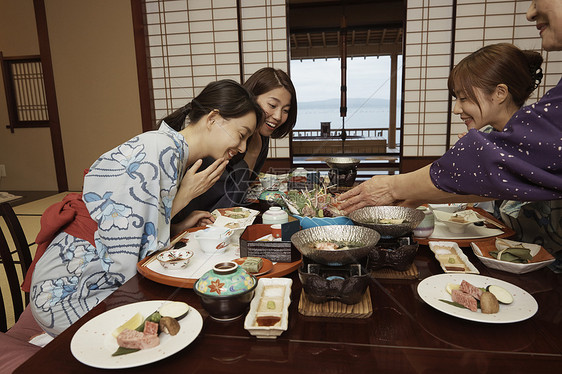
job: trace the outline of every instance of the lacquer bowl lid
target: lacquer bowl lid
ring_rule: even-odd
[[[215,296],[219,297],[237,295],[253,289],[256,283],[256,279],[233,261],[219,263],[200,277],[194,285],[194,289],[200,294],[210,296]]]

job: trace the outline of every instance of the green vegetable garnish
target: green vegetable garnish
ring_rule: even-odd
[[[451,301],[443,299],[439,299],[439,301],[441,301],[450,305],[461,308],[465,309],[469,309],[464,306],[463,305],[456,302]]]

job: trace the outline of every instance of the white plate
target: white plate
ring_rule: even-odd
[[[157,310],[168,301],[162,300],[160,301],[145,301],[122,306],[108,311],[92,319],[85,324],[74,334],[70,345],[71,351],[76,359],[86,365],[98,368],[112,369],[136,367],[157,361],[172,355],[189,345],[199,334],[203,325],[202,317],[195,308],[191,307],[187,315],[179,321],[181,328],[177,335],[160,334],[160,344],[156,347],[114,357],[112,355],[118,347],[116,339],[112,335],[112,331],[124,323],[138,312],[142,314],[145,318]]]
[[[460,211],[466,210],[467,204],[468,203],[449,203],[447,204],[428,204],[429,208],[433,211],[434,210],[442,211],[452,213]]]
[[[473,321],[489,323],[509,323],[523,321],[533,316],[538,310],[538,305],[534,297],[522,289],[510,283],[494,278],[472,274],[440,274],[426,278],[419,283],[417,289],[419,296],[428,304],[434,308],[447,314],[460,318]],[[483,314],[480,310],[473,312],[467,309],[454,306],[441,301],[440,299],[451,301],[451,297],[446,290],[447,283],[460,284],[463,279],[477,287],[485,287],[492,284],[502,287],[512,294],[514,301],[509,305],[500,304],[500,309],[498,313],[492,314]]]
[[[436,221],[433,233],[429,236],[428,240],[435,239],[447,239],[451,240],[460,239],[474,239],[490,237],[502,235],[504,233],[502,230],[490,228],[483,226],[477,226],[473,224],[469,225],[464,233],[453,233],[447,229],[447,226],[442,222]]]

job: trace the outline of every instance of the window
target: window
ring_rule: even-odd
[[[43,78],[43,73],[41,61],[39,56],[12,57],[3,57],[0,52],[0,58],[4,80],[9,119],[10,121],[9,127],[13,133],[15,128],[49,127],[49,119],[45,88]]]

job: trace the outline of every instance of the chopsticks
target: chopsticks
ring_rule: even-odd
[[[488,223],[501,229],[505,229],[506,227],[506,226],[494,220],[488,218],[477,212],[475,212],[477,216],[477,217],[481,218],[484,222]]]
[[[153,253],[150,258],[141,265],[142,267],[146,267],[147,266],[157,258],[158,254],[162,252],[173,248],[180,240],[186,236],[189,232],[187,230],[178,235],[171,241],[169,245]]]

